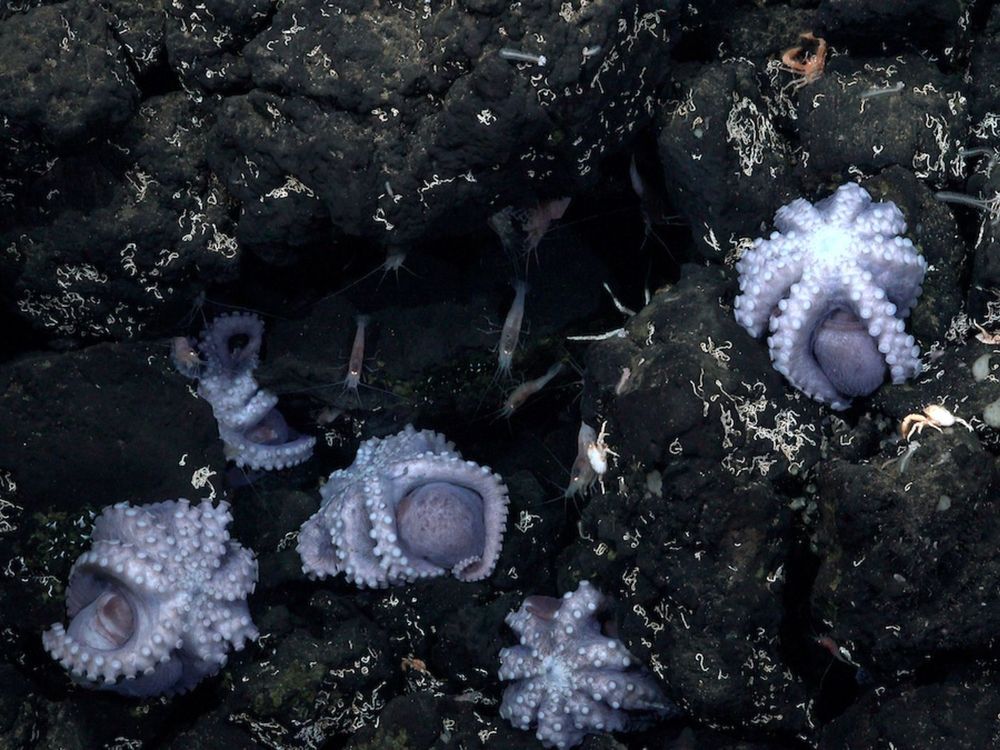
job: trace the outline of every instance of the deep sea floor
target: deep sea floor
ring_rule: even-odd
[[[0,6],[0,650],[0,749],[531,749],[740,750],[1000,748],[997,636],[1000,610],[1000,4],[983,0],[599,0],[532,1],[203,0],[20,0]],[[387,442],[410,425],[447,436]]]

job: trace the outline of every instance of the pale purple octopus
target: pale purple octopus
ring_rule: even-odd
[[[372,438],[361,445],[351,467],[333,472],[321,490],[322,506],[300,529],[298,547],[306,575],[322,578],[343,572],[355,585],[373,587],[397,585],[449,572],[462,581],[477,581],[490,575],[500,554],[507,517],[507,489],[501,478],[488,468],[463,459],[442,434],[407,426],[402,432],[387,438]]]
[[[248,313],[217,316],[205,330],[197,344],[184,337],[174,339],[173,360],[178,370],[187,377],[199,379],[198,394],[212,405],[227,457],[241,467],[270,470],[286,468],[303,462],[312,455],[315,438],[301,435],[291,428],[277,408],[277,396],[267,390],[261,389],[253,376],[262,343],[263,324],[257,316]]]
[[[904,321],[919,298],[927,264],[909,239],[899,236],[907,229],[902,213],[893,202],[872,203],[871,195],[856,183],[846,183],[831,196],[814,204],[800,198],[778,209],[774,222],[777,230],[767,239],[758,238],[737,264],[741,294],[735,299],[735,319],[756,338],[770,325],[769,350],[774,367],[797,389],[837,410],[848,408],[853,397],[871,394],[884,382],[887,372],[896,385],[920,373],[919,348],[905,330]]]
[[[520,645],[500,650],[499,679],[513,681],[504,692],[499,714],[517,728],[528,731],[535,724],[537,738],[546,746],[564,750],[581,743],[586,735],[641,729],[655,721],[678,715],[680,711],[664,695],[652,677],[635,659],[619,640],[606,632],[609,628],[601,619],[606,613],[607,599],[587,581],[582,581],[575,592],[568,592],[560,599],[544,596],[528,596],[518,610],[507,615],[506,622],[520,637]]]
[[[226,664],[229,649],[242,650],[246,642],[258,638],[246,601],[257,581],[257,565],[253,553],[230,539],[227,527],[232,520],[227,503],[214,506],[207,500],[195,506],[183,499],[135,507],[122,503],[104,509],[93,525],[92,548],[79,557],[72,568],[66,594],[68,628],[58,623],[42,634],[44,648],[82,684],[137,698],[185,692]]]

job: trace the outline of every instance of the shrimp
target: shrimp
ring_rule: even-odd
[[[196,342],[190,338],[181,336],[171,339],[171,360],[177,370],[186,377],[195,378],[199,376],[204,363],[198,351]]]
[[[571,198],[565,197],[537,203],[533,208],[516,208],[508,206],[490,216],[488,223],[498,236],[504,249],[515,268],[519,265],[519,258],[523,257],[526,270],[539,244],[553,222],[562,218],[570,204]]]
[[[513,355],[517,347],[523,319],[525,297],[528,287],[527,283],[522,280],[516,280],[513,285],[515,292],[515,298],[507,315],[501,332],[498,350],[498,374],[509,378]]]
[[[365,333],[366,327],[369,321],[369,315],[360,315],[356,318],[357,328],[348,364],[348,371],[344,383],[344,390],[352,390],[360,402],[359,387],[361,383],[361,379],[364,357]]]
[[[419,278],[419,275],[404,265],[408,253],[404,249],[395,248],[387,251],[386,258],[382,263],[345,286],[320,298],[320,301],[339,295],[359,285],[381,271],[381,275],[376,290],[380,287],[390,272],[394,273],[398,284],[400,270]]]
[[[533,380],[527,381],[516,387],[507,398],[500,412],[502,416],[509,418],[525,401],[544,387],[560,372],[563,366],[561,362],[557,362],[542,376]]]
[[[407,254],[404,250],[395,249],[387,252],[387,257],[381,267],[382,271],[382,276],[379,283],[380,285],[390,271],[394,273],[398,282],[400,270],[405,270],[414,275],[412,271],[404,266]]]

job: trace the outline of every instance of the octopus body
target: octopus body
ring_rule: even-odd
[[[927,264],[909,239],[899,236],[907,229],[902,213],[892,202],[873,203],[866,189],[848,182],[827,198],[814,204],[800,198],[780,208],[775,217],[776,231],[767,239],[758,238],[737,264],[741,294],[735,299],[735,319],[755,338],[770,330],[768,343],[773,366],[795,387],[814,399],[839,410],[849,407],[852,398],[871,394],[889,376],[896,385],[920,373],[919,348],[905,330],[905,320],[919,298]]]
[[[588,733],[605,733],[638,729],[654,721],[678,714],[678,710],[664,695],[654,680],[618,639],[605,633],[601,619],[606,606],[606,598],[587,581],[582,581],[575,592],[568,592],[560,599],[543,596],[528,596],[519,609],[507,615],[506,622],[520,637],[520,645],[501,650],[499,677],[512,682],[504,691],[499,713],[518,729],[527,730],[535,724],[537,738],[546,746],[564,750],[580,743]]]
[[[507,489],[500,477],[487,468],[463,459],[442,434],[410,427],[388,438],[372,438],[361,445],[351,467],[333,472],[321,490],[322,506],[300,529],[298,547],[305,574],[320,578],[342,573],[358,586],[383,587],[450,573],[462,581],[480,580],[490,575],[500,554],[507,516]]]
[[[250,617],[246,599],[257,582],[257,564],[252,553],[230,538],[227,528],[232,519],[227,503],[193,505],[183,499],[136,507],[121,503],[104,509],[94,524],[91,549],[76,559],[65,595],[69,625],[55,624],[41,636],[45,649],[84,685],[137,697],[184,692],[225,665],[230,648],[239,651],[259,634]]]
[[[198,394],[212,405],[227,457],[241,467],[270,470],[286,468],[303,462],[312,455],[315,438],[301,435],[291,428],[277,408],[277,396],[259,387],[252,373],[258,364],[264,325],[258,317],[250,314],[233,314],[216,317],[203,333],[200,341],[196,344],[183,337],[174,340],[173,359],[176,368],[185,376],[199,380]]]

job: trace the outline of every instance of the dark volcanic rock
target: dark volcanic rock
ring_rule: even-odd
[[[959,204],[954,207],[957,214],[972,214],[972,223],[976,227],[971,285],[968,296],[968,315],[987,328],[995,329],[1000,318],[1000,302],[997,297],[1000,286],[1000,171],[997,167],[1000,151],[988,151],[981,156],[975,173],[968,181],[965,195],[973,201],[973,205],[965,206]],[[995,148],[1000,149],[1000,135],[994,140]]]
[[[1000,10],[966,0],[690,0],[371,2],[360,0],[13,0],[0,6],[0,509],[0,748],[421,750],[538,749],[537,740],[499,717],[498,650],[515,642],[503,619],[529,595],[559,595],[587,578],[614,600],[610,626],[686,714],[638,733],[587,737],[579,750],[763,750],[996,747],[999,704],[990,658],[1000,615],[995,547],[1000,534],[1000,357],[985,330],[1000,333],[1000,231],[996,224],[1000,137]],[[234,536],[256,553],[261,573],[249,607],[262,636],[189,694],[140,702],[82,687],[42,650],[39,631],[66,616],[65,583],[101,506],[179,497],[228,499]],[[764,340],[754,340],[733,320],[734,262],[792,198],[822,199],[848,179],[902,208],[911,238],[930,266],[909,326],[924,351],[924,374],[834,413],[796,392],[772,367]],[[492,466],[510,487],[510,516],[496,572],[475,584],[443,578],[382,590],[356,589],[341,578],[306,580],[295,547],[298,527],[318,506],[317,483],[353,460],[359,441],[412,424],[445,432],[468,459]],[[169,364],[167,335],[196,333],[202,319],[236,304],[270,315],[259,377],[295,429],[318,435],[315,457],[291,471],[248,474],[226,465],[211,409]],[[581,419],[603,433],[609,467],[590,494],[563,498]],[[530,283],[512,377],[497,375],[497,333],[511,304],[514,276]],[[811,29],[830,44],[824,75],[805,84],[779,61]],[[527,238],[533,209],[564,195],[573,201],[531,258],[506,256]],[[899,422],[933,403],[970,422],[900,439]],[[499,409],[515,385],[558,363],[564,371],[507,420]],[[342,388],[359,313],[370,315],[361,390]],[[378,251],[407,263],[396,279]],[[662,287],[633,315],[643,286]],[[510,58],[512,53],[545,54],[542,65]],[[576,356],[587,364],[580,402]],[[630,156],[643,180],[630,189]],[[487,217],[509,217],[513,232]]]
[[[0,624],[40,653],[39,631],[64,616],[63,589],[75,558],[87,548],[93,517],[102,507],[123,501],[141,504],[180,497],[197,498],[223,488],[220,475],[224,460],[210,406],[189,394],[183,379],[172,371],[164,345],[101,344],[79,352],[60,355],[38,355],[0,368],[0,463],[7,470],[0,473],[0,557],[7,571],[0,579],[0,592],[9,606],[0,609]]]
[[[263,635],[232,668],[231,720],[248,731],[256,741],[266,746],[296,746],[310,736],[317,744],[334,735],[353,732],[372,721],[388,699],[388,682],[393,679],[397,665],[383,633],[345,598],[320,591],[311,598],[309,619],[313,629],[301,628],[299,618],[291,618],[281,607],[268,610],[257,622]]]
[[[112,145],[100,143],[85,151],[55,159],[44,172],[19,178],[13,208],[17,213],[16,221],[0,222],[0,246],[4,247],[0,283],[11,291],[18,314],[49,335],[84,338],[126,338],[148,329],[164,334],[176,328],[207,284],[232,279],[240,250],[231,234],[230,201],[216,178],[206,171],[204,156],[207,122],[185,95],[176,93],[147,100]]]
[[[798,123],[803,147],[808,154],[808,169],[820,173],[845,174],[870,173],[892,165],[906,167],[922,180],[939,185],[965,175],[965,163],[958,153],[965,146],[969,122],[967,101],[961,90],[962,82],[958,77],[945,75],[935,66],[914,55],[866,60],[845,56],[834,56],[829,59],[823,77],[798,91]]]
[[[792,147],[776,127],[773,102],[763,96],[758,83],[756,66],[744,59],[685,69],[673,88],[675,99],[662,110],[658,146],[667,191],[673,203],[691,226],[700,252],[716,262],[732,257],[738,248],[733,240],[757,231],[762,222],[769,221],[778,207],[796,197],[791,177],[793,164]]]
[[[496,715],[495,701],[473,694],[457,697],[443,696],[424,687],[424,691],[397,698],[390,702],[381,714],[378,727],[365,728],[355,734],[347,745],[348,750],[443,750],[450,748],[495,747],[507,750],[537,750],[540,746],[532,733],[516,730]],[[591,739],[584,747],[597,748],[621,747],[609,744],[610,738]]]
[[[995,147],[1000,146],[1000,134],[997,130],[1000,113],[996,112],[997,97],[1000,96],[1000,6],[994,5],[987,22],[978,39],[970,55],[969,83],[971,88],[970,109],[975,125],[972,132],[976,139],[990,143]]]
[[[873,397],[879,411],[891,417],[895,425],[899,425],[907,415],[919,413],[928,403],[946,406],[956,417],[964,419],[976,428],[978,440],[994,449],[1000,445],[1000,400],[997,386],[1000,361],[996,354],[996,346],[987,344],[975,338],[978,333],[965,315],[956,321],[947,338],[950,345],[933,358],[920,376],[912,381],[893,388],[883,388]]]
[[[902,457],[855,464],[835,459],[821,466],[818,485],[822,517],[819,550],[822,560],[812,596],[815,615],[827,624],[835,641],[847,643],[855,660],[881,679],[897,680],[941,653],[987,648],[993,641],[1000,604],[992,593],[1000,584],[994,553],[1000,522],[996,506],[999,477],[995,458],[984,451],[974,434],[959,424],[940,433],[928,428],[913,437]]]
[[[0,430],[0,459],[10,470],[22,502],[28,502],[30,510],[74,511],[124,501],[141,503],[179,497],[194,490],[191,479],[200,467],[218,471],[223,461],[214,419],[207,403],[190,395],[184,380],[172,370],[166,345],[122,345],[100,344],[76,353],[35,356],[0,368],[0,411],[4,416],[4,429]]]
[[[564,555],[568,572],[561,574],[562,588],[571,589],[574,581],[585,577],[619,600],[618,615],[622,637],[629,649],[663,681],[669,696],[694,720],[719,727],[756,726],[773,733],[791,735],[806,729],[805,686],[782,666],[780,636],[783,614],[784,575],[791,518],[785,501],[763,483],[739,487],[721,479],[708,461],[689,459],[657,472],[627,471],[619,490],[592,498],[583,515],[579,542]]]
[[[972,3],[967,0],[909,0],[897,3],[872,3],[865,0],[822,0],[818,10],[817,23],[837,46],[846,46],[854,50],[874,50],[895,52],[908,52],[915,46],[953,54],[955,46],[965,37],[968,26],[968,10]]]
[[[166,4],[165,37],[171,68],[188,87],[208,93],[227,93],[246,88],[249,84],[249,69],[241,53],[248,40],[268,25],[278,3],[274,0],[250,0],[246,2],[233,2],[229,0],[209,0],[198,3],[171,2]]]
[[[772,367],[765,342],[753,340],[734,320],[729,299],[730,285],[725,272],[688,264],[679,283],[658,291],[649,305],[627,322],[627,338],[612,338],[592,346],[587,355],[588,378],[584,401],[584,420],[598,427],[606,418],[612,445],[624,461],[638,460],[648,466],[658,466],[691,457],[716,462],[714,467],[733,477],[777,477],[786,472],[800,473],[817,461],[821,419],[818,405],[790,387]]]
[[[268,351],[260,371],[261,383],[319,404],[382,421],[384,434],[415,421],[433,425],[460,414],[460,422],[490,423],[498,419],[503,401],[517,383],[542,375],[554,362],[565,359],[564,336],[580,332],[580,322],[598,315],[607,298],[600,286],[610,272],[593,239],[570,228],[545,238],[540,248],[540,269],[531,275],[524,307],[524,322],[513,367],[513,382],[497,374],[497,345],[501,326],[515,296],[510,283],[515,272],[502,254],[491,255],[460,270],[419,257],[412,263],[419,278],[381,281],[376,275],[342,294],[329,295],[313,305],[304,319],[276,321],[267,334]],[[359,313],[369,314],[365,342],[365,368],[357,394],[343,388]]]
[[[211,163],[244,207],[237,236],[245,245],[259,250],[274,242],[295,247],[327,241],[331,228],[390,247],[482,226],[489,214],[507,203],[530,207],[541,198],[556,198],[595,183],[600,158],[623,147],[629,134],[650,119],[653,93],[669,67],[670,26],[678,5],[636,0],[549,12],[549,7],[526,4],[468,9],[458,6],[410,8],[385,5],[374,15],[361,4],[349,4],[330,14],[319,0],[282,2],[265,28],[246,44],[240,64],[222,62],[216,72],[228,81],[249,76],[253,90],[223,102]],[[545,66],[517,63],[500,58],[501,47],[546,55]],[[223,51],[247,23],[218,43]]]
[[[995,677],[970,675],[963,680],[953,678],[939,684],[912,686],[878,695],[870,694],[824,729],[818,750],[842,750],[846,748],[894,747],[899,748],[947,748],[955,750],[977,750],[996,747],[999,739],[996,724],[1000,704]]]
[[[822,433],[818,407],[788,387],[771,367],[764,344],[753,340],[732,319],[726,274],[714,269],[686,265],[680,283],[657,292],[650,304],[627,323],[627,336],[596,343],[588,354],[588,377],[583,408],[585,420],[602,427],[607,419],[608,444],[617,456],[603,483],[609,490],[591,499],[583,513],[579,542],[567,551],[560,589],[571,589],[580,578],[587,578],[621,601],[621,627],[629,648],[665,682],[671,696],[697,720],[724,726],[751,724],[794,735],[805,727],[804,688],[794,676],[780,669],[779,633],[782,621],[783,568],[787,557],[791,521],[788,503],[760,478],[793,485],[818,459]]]
[[[43,6],[12,16],[0,25],[0,119],[0,143],[4,149],[23,148],[34,141],[59,149],[82,144],[116,129],[129,119],[137,107],[139,95],[121,46],[112,30],[112,19],[99,5],[82,0],[72,0],[55,6]]]

